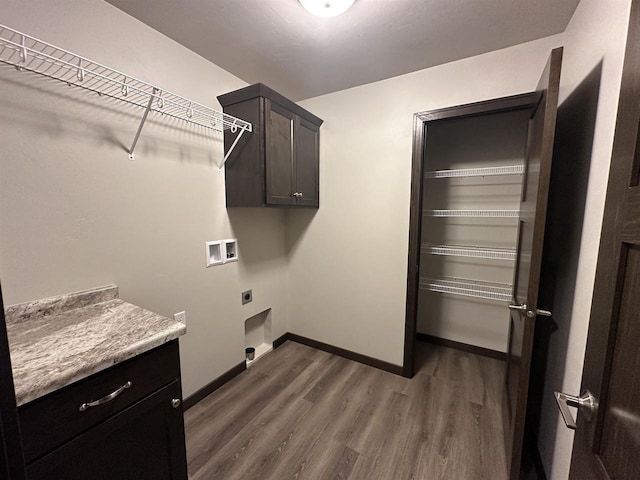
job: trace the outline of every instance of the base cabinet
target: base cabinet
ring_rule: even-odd
[[[27,467],[27,480],[50,480],[54,479],[75,480],[187,480],[186,459],[184,453],[184,427],[182,409],[172,406],[172,400],[180,397],[180,384],[176,381],[154,393],[94,428],[70,441]]]
[[[252,123],[253,132],[242,137],[225,164],[225,178],[227,207],[297,206],[319,208],[319,132],[322,120],[293,102],[262,84],[257,84],[217,97],[226,113],[236,116]],[[225,134],[225,153],[229,150],[238,133],[227,130]]]
[[[178,345],[176,340],[20,407],[18,412],[22,430],[28,480],[187,480],[187,470]]]

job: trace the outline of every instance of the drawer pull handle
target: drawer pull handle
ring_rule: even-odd
[[[104,397],[97,400],[86,403],[81,404],[78,411],[84,411],[91,407],[99,406],[107,403],[113,400],[121,394],[127,389],[132,386],[132,381],[127,381],[126,383],[110,394]]]

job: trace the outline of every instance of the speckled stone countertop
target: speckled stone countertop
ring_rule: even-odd
[[[161,345],[186,333],[186,325],[118,299],[118,287],[114,285],[5,307],[5,312],[10,348],[17,404],[22,405],[125,360]]]

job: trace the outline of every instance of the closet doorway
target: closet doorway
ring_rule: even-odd
[[[421,113],[414,115],[414,135],[405,334],[403,375],[413,377],[415,343],[417,338],[505,359],[502,407],[506,457],[510,479],[518,479],[520,475],[533,340],[536,318],[552,314],[539,308],[537,301],[557,107],[562,49],[553,50],[535,92]]]

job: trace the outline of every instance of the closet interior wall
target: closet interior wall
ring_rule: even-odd
[[[521,168],[524,162],[529,114],[529,110],[517,110],[435,122],[429,126],[426,138],[423,171],[423,212],[421,234],[420,275],[417,328],[418,333],[501,352],[506,352],[509,314],[507,307],[511,294],[517,238],[518,213],[522,184]],[[515,167],[510,169],[483,170],[491,167]]]

